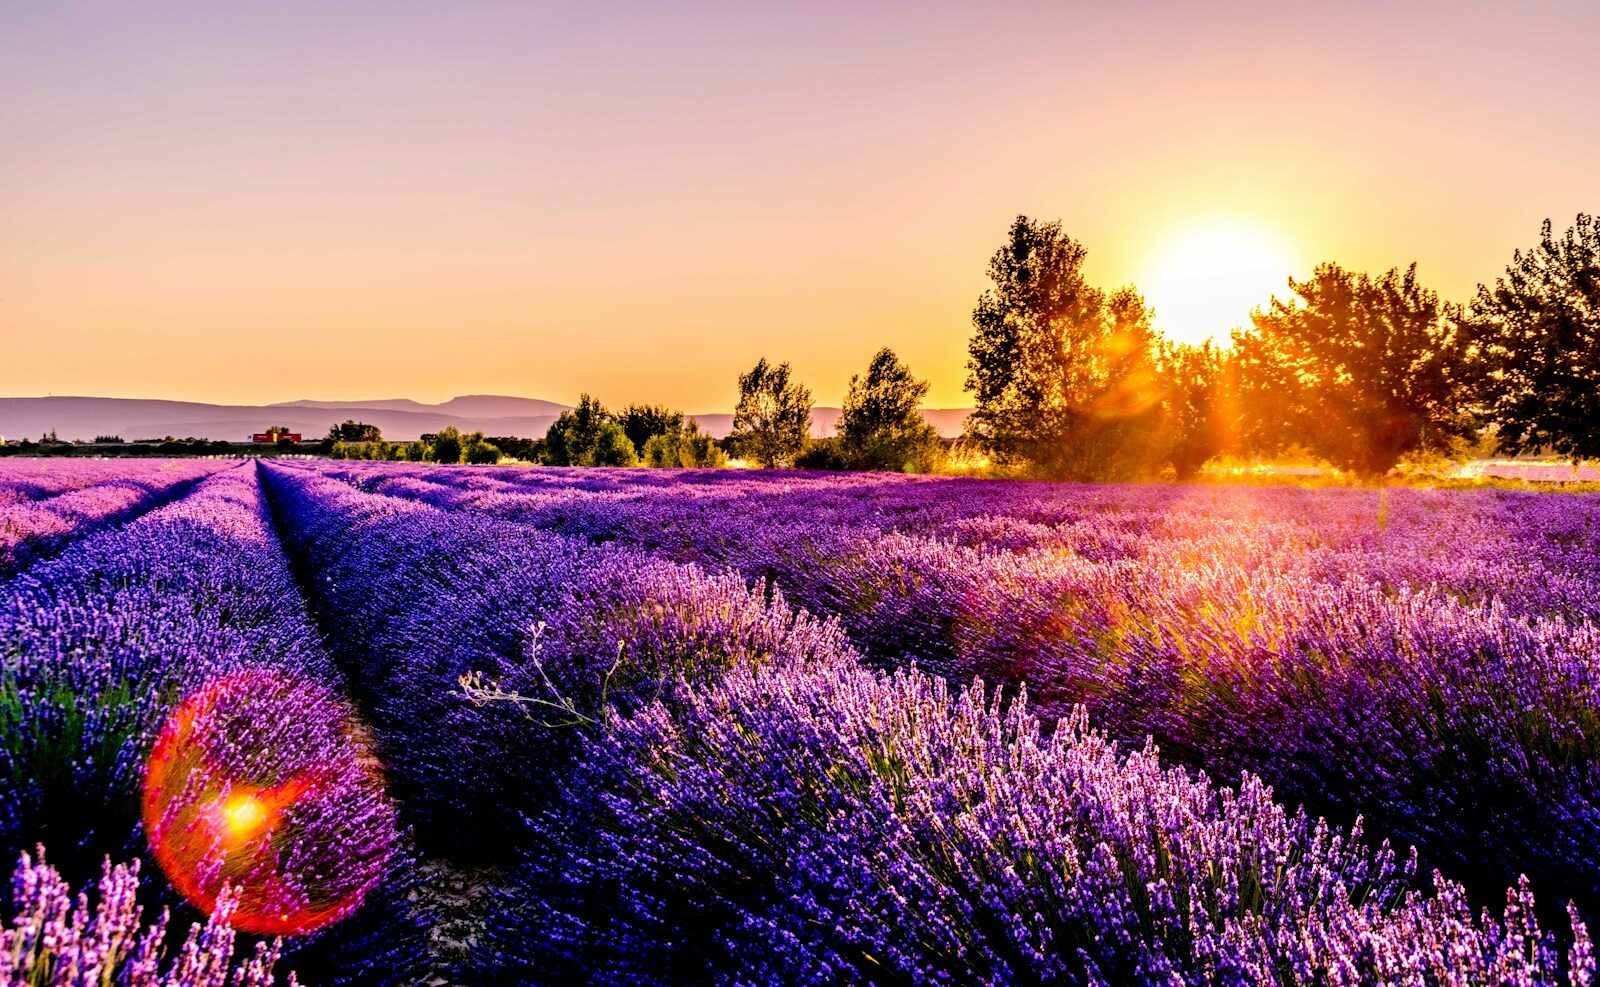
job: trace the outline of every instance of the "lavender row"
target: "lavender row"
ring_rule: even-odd
[[[200,479],[217,471],[221,464],[211,462],[171,461],[158,464],[142,463],[133,468],[120,463],[92,462],[74,464],[75,468],[47,473],[19,470],[0,471],[0,574],[22,567],[34,559],[48,554],[74,538],[135,516],[181,495]]]
[[[371,495],[306,470],[273,465],[263,468],[284,538],[297,558],[319,613],[374,726],[391,779],[429,848],[462,861],[504,860],[525,831],[524,817],[542,810],[557,777],[570,768],[582,730],[609,704],[622,707],[652,697],[681,674],[704,680],[732,662],[846,652],[841,633],[752,592],[737,577],[715,576],[624,550],[600,548],[518,524],[445,512],[418,503]],[[479,692],[518,696],[520,700],[472,702],[460,679],[475,675]]]
[[[457,510],[485,513],[592,540],[624,540],[683,561],[772,570],[792,594],[804,594],[809,558],[793,564],[788,557],[818,553],[851,554],[861,540],[893,534],[933,538],[984,551],[1069,553],[1103,562],[1183,551],[1252,568],[1268,563],[1311,569],[1324,580],[1365,579],[1398,588],[1427,588],[1476,602],[1497,599],[1520,612],[1595,616],[1600,605],[1600,497],[1505,492],[1304,490],[1292,488],[1094,486],[937,479],[858,474],[731,474],[727,471],[500,469],[474,470],[395,464],[331,464],[321,469],[366,489]],[[1272,552],[1239,557],[1241,547]]]
[[[46,459],[9,457],[0,460],[0,505],[37,501],[66,492],[117,479],[147,479],[153,474],[170,471],[179,461],[75,459]]]
[[[85,877],[106,854],[146,856],[162,842],[141,820],[140,797],[153,745],[169,714],[188,697],[255,675],[249,694],[261,708],[214,741],[214,756],[241,776],[268,779],[289,770],[360,771],[351,754],[343,681],[319,642],[264,510],[254,466],[245,465],[211,476],[189,494],[122,527],[81,538],[56,557],[33,566],[0,588],[0,639],[5,646],[0,769],[0,851],[11,856],[42,841],[62,868]],[[321,935],[290,943],[296,966],[344,982],[405,982],[422,961],[422,919],[404,904],[409,858],[400,837],[371,796],[335,786],[328,798],[362,800],[327,812],[325,824],[354,827],[318,835],[314,819],[303,832],[306,852],[332,852],[348,872],[378,866],[387,882],[356,917]],[[278,680],[307,683],[278,695],[260,684]],[[208,713],[206,722],[227,723]]]
[[[1536,983],[1566,983],[1561,953],[1532,920],[1527,892],[1516,893],[1506,922],[1475,919],[1459,888],[1442,881],[1435,896],[1417,895],[1413,873],[1390,853],[1279,810],[1259,782],[1248,776],[1237,794],[1159,765],[1153,750],[1128,758],[1076,719],[1047,738],[1020,704],[1004,710],[976,691],[953,697],[935,679],[868,673],[845,647],[729,647],[749,634],[701,636],[686,681],[662,685],[663,701],[640,705],[638,692],[604,710],[586,701],[556,709],[574,685],[599,674],[618,644],[660,639],[660,631],[721,613],[695,571],[550,536],[540,544],[531,529],[363,493],[303,471],[273,468],[270,482],[287,529],[303,531],[309,571],[361,631],[401,670],[386,687],[436,694],[446,674],[491,663],[502,682],[465,716],[434,708],[469,764],[428,763],[416,775],[447,789],[469,781],[484,800],[497,794],[470,752],[479,737],[542,789],[523,797],[525,869],[501,897],[493,948],[479,953],[481,982],[600,983],[1105,982],[1468,983],[1499,975]],[[480,626],[515,625],[547,620],[538,651],[456,645]],[[435,628],[395,635],[399,606],[445,617]],[[722,596],[738,614],[759,605],[737,582]],[[1587,938],[1578,928],[1573,982],[1588,977]],[[576,746],[555,771],[545,769],[555,740]],[[493,711],[535,744],[489,728]],[[426,715],[392,721],[402,732],[427,730]],[[564,578],[559,591],[531,592],[554,571]],[[648,650],[683,663],[683,646]],[[410,680],[433,659],[449,668]],[[548,698],[529,716],[521,701]]]
[[[559,805],[539,821],[542,841],[496,919],[493,982],[808,984],[1222,984],[1347,985],[1590,984],[1593,949],[1575,913],[1566,954],[1539,927],[1528,887],[1512,888],[1501,919],[1475,915],[1462,888],[1435,875],[1431,894],[1418,889],[1414,859],[1364,845],[1360,829],[1341,831],[1283,810],[1251,775],[1234,790],[1161,764],[1153,747],[1127,754],[1076,715],[1047,731],[1021,701],[1005,704],[976,685],[952,694],[942,681],[914,673],[885,675],[839,658],[814,662],[737,665],[712,686],[692,686],[594,733]]]
[[[858,499],[859,480],[804,495],[805,484],[779,483],[790,517],[763,516],[761,499],[740,495],[725,514],[702,492],[620,494],[585,508],[587,493],[560,501],[566,530],[586,510],[591,533],[775,582],[795,603],[840,618],[854,643],[881,661],[918,663],[961,678],[1025,684],[1046,714],[1059,715],[1081,702],[1125,743],[1155,735],[1171,753],[1224,777],[1259,772],[1287,799],[1348,822],[1364,812],[1373,830],[1422,848],[1427,860],[1478,889],[1500,889],[1525,872],[1549,902],[1575,897],[1589,915],[1600,905],[1600,797],[1589,752],[1600,749],[1600,695],[1597,691],[1597,499],[1498,493],[1394,492],[1382,507],[1376,492],[1062,487],[1021,495],[1009,485],[968,484],[986,512],[967,518],[940,505],[930,480]],[[372,488],[455,503],[456,509],[540,519],[502,480],[464,470],[390,471],[350,476]],[[903,532],[881,518],[936,517]],[[991,513],[1009,497],[1017,502],[1017,516]],[[473,490],[471,507],[452,497]]]

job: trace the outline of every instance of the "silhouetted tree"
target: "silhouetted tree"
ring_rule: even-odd
[[[642,450],[652,437],[679,432],[684,428],[685,414],[660,405],[635,405],[628,406],[613,416],[620,425],[636,449]]]
[[[488,442],[496,447],[507,457],[533,462],[537,460],[537,454],[535,450],[538,440],[515,436],[494,436],[486,438]]]
[[[846,457],[838,436],[810,440],[803,451],[796,456],[794,466],[799,469],[810,470],[847,470],[855,468],[851,461]]]
[[[809,390],[791,379],[791,369],[787,362],[772,368],[763,357],[752,370],[739,378],[740,397],[735,412],[730,440],[741,455],[764,467],[780,467],[792,464],[795,456],[803,450],[810,432],[810,418],[813,402]]]
[[[920,405],[930,385],[915,378],[890,349],[884,348],[875,355],[864,378],[852,375],[837,426],[838,442],[843,459],[854,469],[881,470],[929,469],[944,449],[937,431],[921,414]]]
[[[345,442],[375,442],[382,441],[381,431],[378,426],[352,420],[347,420],[331,427],[325,439],[326,443]]]
[[[1573,227],[1557,238],[1548,219],[1544,222],[1539,244],[1529,251],[1518,251],[1493,289],[1480,285],[1465,326],[1481,367],[1476,389],[1487,420],[1495,428],[1500,449],[1513,454],[1549,449],[1574,461],[1600,457],[1600,221],[1580,213]]]
[[[1230,354],[1209,342],[1199,347],[1163,341],[1158,350],[1157,360],[1162,406],[1161,430],[1167,445],[1167,458],[1180,482],[1192,479],[1208,461],[1227,449],[1238,434],[1238,410],[1235,366]]]
[[[966,425],[968,437],[1001,463],[1024,463],[1045,476],[1084,480],[1129,477],[1153,468],[1153,432],[1160,396],[1151,354],[1154,337],[1149,309],[1131,287],[1108,295],[1087,283],[1081,270],[1087,251],[1055,222],[1039,222],[1020,215],[1011,226],[1008,242],[995,253],[988,268],[993,287],[983,293],[973,314],[975,333],[969,345],[967,388],[975,392],[975,408]]]
[[[1269,454],[1298,443],[1338,467],[1369,477],[1382,476],[1410,452],[1447,451],[1452,440],[1474,433],[1467,405],[1465,352],[1446,307],[1417,281],[1414,264],[1403,273],[1396,268],[1377,278],[1347,271],[1335,264],[1323,264],[1306,281],[1288,281],[1293,296],[1252,313],[1252,328],[1236,335],[1245,426],[1253,447]]]

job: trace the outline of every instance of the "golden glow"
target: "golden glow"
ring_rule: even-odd
[[[241,842],[251,839],[267,824],[269,813],[261,801],[251,794],[238,794],[229,797],[224,806],[227,833],[232,841]]]
[[[374,766],[366,777],[343,776],[334,790],[337,751],[326,765],[312,760],[306,751],[279,744],[260,745],[224,758],[219,753],[250,732],[238,729],[256,717],[296,715],[295,697],[313,696],[312,686],[260,670],[223,676],[194,691],[169,714],[148,758],[142,796],[143,821],[153,856],[174,888],[195,906],[209,913],[216,908],[222,888],[231,886],[237,893],[230,921],[236,929],[266,935],[301,935],[338,921],[356,909],[382,874],[382,855],[348,876],[307,869],[328,850],[317,841],[333,838],[339,827],[314,832],[303,821],[338,809],[329,797],[338,793],[380,798],[382,781]]]
[[[1246,323],[1250,309],[1266,304],[1273,294],[1283,296],[1289,275],[1306,273],[1297,270],[1292,252],[1283,241],[1252,225],[1234,222],[1214,222],[1189,228],[1159,244],[1147,266],[1149,271],[1137,280],[1138,286],[1156,312],[1155,323],[1170,340],[1197,345],[1211,338],[1226,346],[1230,330]]]
[[[1187,264],[1167,273],[1163,255],[1209,219],[1245,227],[1243,247],[1274,233],[1291,241],[1297,276],[1322,260],[1373,273],[1417,261],[1429,287],[1462,302],[1534,241],[1547,215],[1563,229],[1580,209],[1594,210],[1600,128],[1569,125],[1593,116],[1600,76],[1570,70],[1592,62],[1600,4],[1474,4],[1470,16],[1440,16],[1437,4],[1262,5],[1018,4],[382,4],[210,4],[201,18],[174,4],[34,4],[0,30],[6,137],[0,155],[0,396],[94,394],[255,404],[304,398],[445,400],[459,393],[666,403],[693,412],[729,411],[738,377],[760,358],[788,360],[822,405],[834,405],[882,345],[931,382],[930,408],[967,408],[966,347],[987,264],[1016,214],[1055,220],[1088,248],[1092,282],[1144,290],[1174,335],[1224,334],[1283,284],[1287,269],[1219,295],[1189,288]]]

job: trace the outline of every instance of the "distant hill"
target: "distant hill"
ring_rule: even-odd
[[[404,398],[357,401],[302,400],[266,405],[225,405],[163,400],[65,396],[0,398],[0,438],[37,438],[52,430],[63,440],[92,439],[98,435],[118,435],[129,441],[168,436],[241,441],[273,425],[283,425],[310,438],[321,438],[332,425],[349,418],[377,425],[388,440],[408,440],[452,426],[464,432],[481,431],[489,435],[542,436],[556,416],[569,406],[545,400],[507,396],[468,395],[432,406]],[[946,436],[959,435],[966,410],[925,410],[924,415]],[[731,413],[709,413],[694,416],[705,430],[720,439],[731,430]],[[840,412],[838,408],[820,407],[813,411],[813,435],[832,435]]]
[[[443,414],[469,418],[498,418],[554,416],[570,407],[554,402],[540,399],[487,395],[469,395],[456,397],[436,405],[425,404],[409,399],[387,399],[367,401],[325,401],[301,400],[274,404],[267,407],[341,410],[357,410],[372,409],[403,412]]]
[[[172,436],[241,441],[273,425],[283,425],[310,438],[321,438],[332,425],[349,418],[377,425],[387,439],[405,440],[453,426],[464,432],[481,431],[491,435],[542,435],[565,406],[552,402],[515,398],[459,398],[436,407],[403,400],[363,402],[295,402],[273,405],[218,405],[188,402],[88,397],[47,397],[39,398],[0,398],[0,436],[36,438],[53,429],[61,439],[91,439],[98,435],[118,435],[128,440]],[[469,413],[475,407],[499,410],[500,414]]]

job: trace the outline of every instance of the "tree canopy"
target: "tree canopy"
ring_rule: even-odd
[[[701,431],[697,422],[690,418],[680,429],[651,436],[640,451],[640,458],[644,466],[675,468],[718,468],[726,465],[726,458],[711,436]]]
[[[341,423],[331,426],[325,440],[330,443],[339,442],[382,442],[382,435],[379,426],[348,419]]]
[[[1309,280],[1288,282],[1292,294],[1252,313],[1252,328],[1235,335],[1247,435],[1254,447],[1269,454],[1298,443],[1338,467],[1369,477],[1382,476],[1410,452],[1445,452],[1453,440],[1473,434],[1474,425],[1468,409],[1462,346],[1449,310],[1417,280],[1415,265],[1374,277],[1329,263],[1317,267]]]
[[[870,470],[930,469],[944,448],[937,432],[921,413],[920,406],[929,388],[929,383],[917,379],[889,348],[883,348],[873,357],[865,376],[851,376],[837,428],[837,439],[843,461],[848,468]]]
[[[989,261],[990,288],[983,293],[973,314],[974,335],[969,345],[967,388],[975,393],[975,408],[967,423],[967,436],[1001,463],[1022,463],[1044,476],[1084,480],[1134,476],[1149,468],[1148,441],[1160,398],[1150,352],[1154,336],[1150,311],[1136,291],[1127,287],[1108,295],[1084,278],[1085,247],[1064,232],[1059,222],[1040,222],[1019,215],[1010,228],[1008,240]]]
[[[1495,428],[1500,449],[1514,454],[1549,450],[1574,460],[1600,457],[1600,221],[1581,213],[1572,227],[1559,237],[1546,219],[1537,247],[1517,252],[1493,288],[1480,285],[1465,326],[1479,364],[1476,392],[1487,422]]]
[[[1239,413],[1236,364],[1231,351],[1225,351],[1208,341],[1199,347],[1162,340],[1156,356],[1162,399],[1161,429],[1166,439],[1166,457],[1180,483],[1197,475],[1206,462],[1228,449],[1237,439]]]
[[[792,379],[790,365],[786,362],[774,367],[763,358],[750,371],[739,378],[740,396],[735,410],[730,440],[740,455],[766,467],[788,467],[804,448],[810,433],[810,419],[813,403],[810,391]]]
[[[662,405],[631,404],[613,416],[637,450],[642,450],[652,437],[668,435],[679,432],[684,428],[685,414]]]

